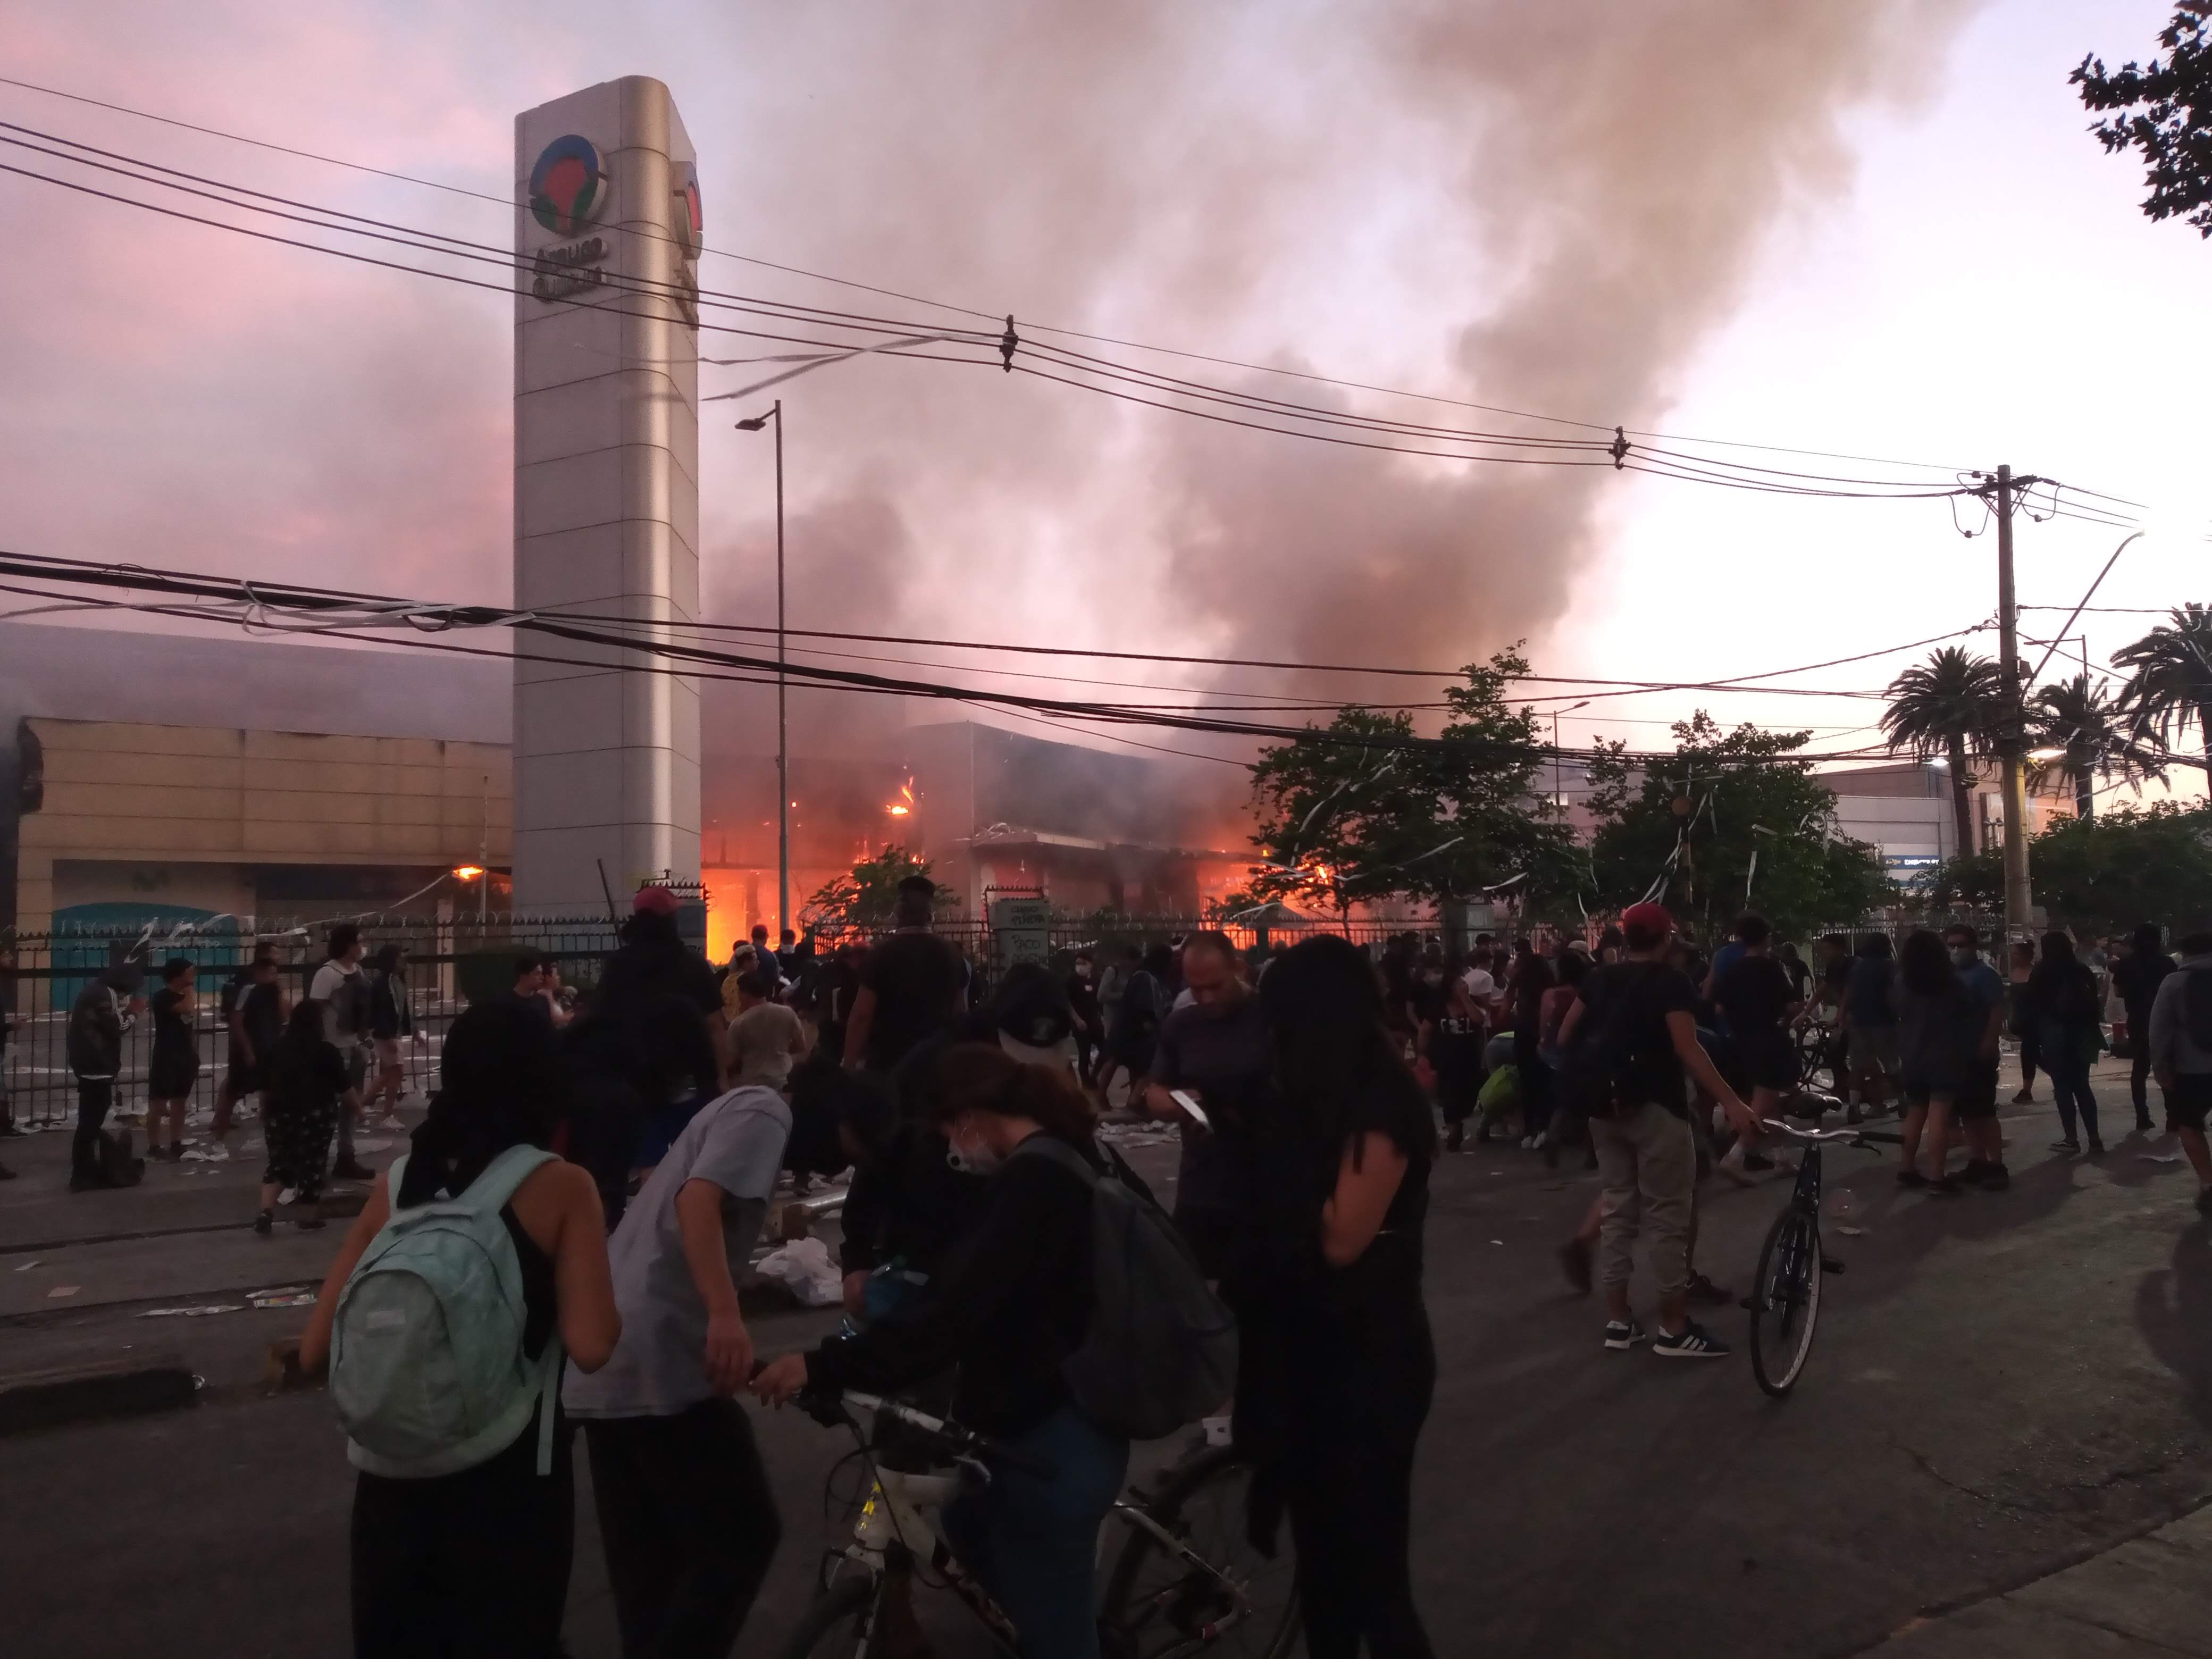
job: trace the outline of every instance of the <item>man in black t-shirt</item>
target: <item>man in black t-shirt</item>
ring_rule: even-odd
[[[1758,1120],[1712,1064],[1697,1036],[1698,988],[1665,959],[1674,926],[1663,907],[1648,902],[1630,907],[1622,918],[1627,959],[1588,974],[1561,1026],[1560,1041],[1586,1109],[1604,1182],[1599,1273],[1607,1304],[1607,1349],[1623,1352],[1650,1339],[1656,1353],[1666,1358],[1718,1358],[1730,1352],[1686,1316],[1689,1249],[1698,1158],[1687,1113],[1686,1081],[1692,1079],[1719,1103],[1742,1135],[1754,1132]],[[1659,1333],[1650,1338],[1630,1312],[1633,1246],[1640,1237],[1646,1244],[1660,1294]]]
[[[234,1107],[246,1096],[263,1096],[269,1085],[267,1064],[283,1032],[286,1015],[279,979],[279,965],[273,951],[264,949],[226,985],[221,998],[221,1015],[228,1036],[228,1065],[210,1127],[210,1136],[221,1146],[232,1127]]]
[[[1183,974],[1193,1003],[1170,1012],[1159,1032],[1142,1104],[1153,1117],[1179,1124],[1182,1152],[1174,1218],[1208,1279],[1223,1277],[1233,1243],[1250,1222],[1254,1175],[1250,1140],[1258,1095],[1268,1076],[1269,1050],[1266,1024],[1258,999],[1245,982],[1235,945],[1225,935],[1211,930],[1193,935],[1184,949]],[[1196,1101],[1205,1121],[1199,1121],[1174,1097],[1180,1092]]]
[[[2154,1127],[2148,1108],[2147,1086],[2152,1066],[2148,1036],[2150,1013],[2160,983],[2177,969],[2173,957],[2163,951],[2161,933],[2156,924],[2145,922],[2135,928],[2127,953],[2112,966],[2112,981],[2124,1007],[2131,1057],[2130,1086],[2137,1132],[2148,1133]]]
[[[1735,930],[1743,951],[1716,976],[1712,995],[1725,1020],[1734,1048],[1738,1085],[1751,1089],[1753,1112],[1761,1121],[1777,1115],[1783,1095],[1795,1090],[1800,1077],[1797,1054],[1785,1028],[1803,1006],[1783,967],[1771,954],[1771,927],[1763,917],[1746,914]],[[1731,1179],[1747,1185],[1754,1170],[1771,1164],[1757,1154],[1755,1135],[1740,1137],[1718,1165]]]
[[[896,904],[896,931],[872,946],[861,965],[845,1037],[844,1063],[848,1067],[888,1073],[919,1043],[945,1030],[963,1010],[968,975],[964,964],[950,945],[929,933],[936,884],[917,873],[899,883]]]

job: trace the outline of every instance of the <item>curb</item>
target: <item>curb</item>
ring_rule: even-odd
[[[94,1419],[107,1419],[172,1409],[194,1403],[198,1380],[179,1353],[173,1352],[0,1376],[0,1437]]]

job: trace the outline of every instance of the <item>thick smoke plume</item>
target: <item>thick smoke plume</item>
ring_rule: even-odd
[[[1382,380],[1633,428],[1662,419],[1694,350],[1740,300],[1771,226],[1838,192],[1850,176],[1842,123],[1862,103],[1919,93],[1969,0],[1869,0],[1849,5],[1695,0],[1632,6],[1540,6],[1492,2],[1352,7],[928,8],[889,29],[823,27],[842,106],[871,111],[862,126],[815,125],[776,185],[816,203],[810,255],[833,268],[894,271],[917,292],[1002,302],[1042,319]],[[841,608],[854,620],[923,616],[974,634],[1003,617],[1110,644],[1132,634],[1250,655],[1454,664],[1547,628],[1590,558],[1593,507],[1626,481],[1601,471],[1412,460],[1263,436],[979,371],[885,366],[846,382],[800,383],[908,522],[908,535]],[[1352,405],[1411,419],[1498,428],[1500,416],[1371,398]],[[1327,386],[1249,374],[1241,382],[1273,396],[1333,403]],[[804,120],[814,89],[799,82],[770,120]],[[1165,372],[1237,379],[1237,372],[1148,357]]]

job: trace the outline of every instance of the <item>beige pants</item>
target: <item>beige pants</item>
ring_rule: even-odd
[[[1589,1125],[1603,1183],[1600,1259],[1600,1282],[1607,1286],[1626,1285],[1632,1275],[1632,1245],[1641,1235],[1662,1296],[1680,1295],[1687,1286],[1689,1268],[1687,1249],[1696,1175],[1696,1155],[1692,1127],[1686,1119],[1651,1103],[1625,1116],[1591,1119]]]

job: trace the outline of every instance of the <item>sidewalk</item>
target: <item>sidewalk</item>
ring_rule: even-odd
[[[1916,1621],[1866,1653],[1865,1659],[2167,1659],[2175,1655],[2212,1656],[2212,1505],[2021,1589],[1932,1618]]]

